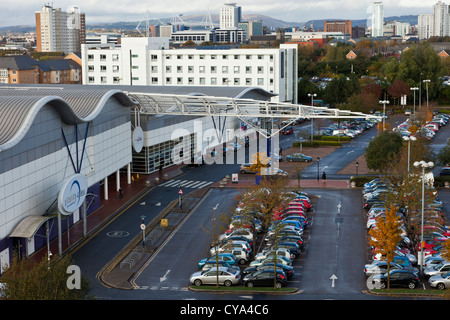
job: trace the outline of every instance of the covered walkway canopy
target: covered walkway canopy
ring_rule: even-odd
[[[308,118],[348,119],[351,118],[368,119],[370,118],[380,120],[380,116],[369,115],[363,113],[324,107],[320,107],[279,102],[275,102],[247,99],[237,99],[233,98],[201,95],[179,95],[124,91],[135,104],[141,114],[156,115],[211,116],[237,117],[244,122],[248,123],[248,119],[254,118],[287,119]],[[270,135],[276,134],[281,128],[274,130]]]

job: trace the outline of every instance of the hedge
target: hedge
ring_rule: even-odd
[[[315,135],[314,137],[313,135],[313,140],[326,141],[351,141],[351,137],[347,136],[339,136],[341,137],[335,136]]]

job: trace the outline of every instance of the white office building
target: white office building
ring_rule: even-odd
[[[418,31],[419,39],[427,39],[434,36],[441,37],[450,36],[450,26],[449,9],[448,5],[439,0],[433,7],[431,14],[420,14],[418,17]]]
[[[278,96],[272,99],[278,102],[288,102],[297,103],[297,44],[282,44],[280,48],[268,49],[237,49],[218,47],[179,49],[169,49],[169,38],[140,38],[122,38],[122,45],[116,45],[82,46],[82,62],[83,84],[116,85],[167,86],[213,86],[259,87]]]
[[[383,3],[381,2],[374,2],[372,8],[372,21],[371,36],[375,38],[376,37],[383,37],[384,33],[383,29],[384,21],[384,14]]]
[[[242,14],[241,7],[236,5],[236,3],[226,3],[225,6],[220,9],[220,29],[237,28],[239,23],[240,23],[242,18]]]

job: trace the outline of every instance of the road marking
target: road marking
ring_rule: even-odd
[[[335,280],[339,279],[333,274],[330,278],[332,281],[331,287],[334,288],[335,286]]]

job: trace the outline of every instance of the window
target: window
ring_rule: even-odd
[[[113,71],[114,72],[119,72],[119,66],[117,65],[115,65],[112,67]]]
[[[103,84],[107,83],[107,78],[104,76],[102,76],[101,79],[101,83]]]
[[[264,71],[264,67],[260,66],[258,66],[257,70],[258,74],[262,74]]]
[[[101,54],[100,57],[100,61],[105,61],[106,59],[106,55],[105,54]]]
[[[261,86],[264,85],[264,79],[262,78],[258,78],[257,80],[257,84]]]
[[[193,83],[194,85],[194,78],[193,77],[189,77],[188,80],[188,84],[192,85]]]
[[[228,58],[228,55],[222,55],[222,59],[225,60],[229,59]]]
[[[158,77],[152,77],[151,80],[152,84],[158,84]]]
[[[194,71],[194,67],[192,66],[188,66],[188,73],[193,73]]]
[[[183,78],[182,77],[178,77],[177,80],[177,84],[180,84],[178,85],[183,84]]]
[[[234,73],[236,74],[240,72],[240,67],[238,66],[234,66]]]
[[[211,73],[216,73],[216,71],[217,67],[215,66],[211,66]]]
[[[211,85],[216,85],[217,83],[217,78],[213,77],[214,78],[211,78],[210,82],[211,80]]]
[[[246,73],[248,74],[252,72],[252,67],[250,66],[246,66]]]
[[[158,58],[158,56],[154,54],[151,55],[151,60],[157,60]]]
[[[199,81],[200,85],[205,85],[206,83],[205,78],[200,78]]]
[[[88,72],[93,72],[95,69],[93,65],[89,65],[88,68]]]
[[[166,71],[167,73],[171,73],[171,69],[172,71],[171,66],[166,66]]]
[[[234,78],[234,85],[240,85],[240,79],[238,78]]]
[[[246,59],[249,60],[251,59],[251,55],[246,55]]]
[[[103,65],[104,66],[100,66],[100,71],[102,72],[106,72],[107,71],[107,67]]]
[[[132,66],[132,69],[139,69],[139,66],[135,65],[137,66]]]
[[[171,84],[172,82],[172,78],[170,77],[166,77],[166,84]]]
[[[139,80],[139,77],[132,77],[132,80],[137,81]]]
[[[222,66],[222,73],[228,73],[228,66]]]
[[[205,59],[205,55],[201,55],[198,57],[202,60]]]
[[[152,74],[153,73],[157,73],[158,71],[158,67],[156,66],[152,66],[151,69]]]
[[[182,59],[182,55],[177,55],[177,59],[179,60]]]
[[[199,73],[205,73],[205,66],[200,66],[199,69]]]
[[[252,79],[250,78],[246,78],[246,84],[247,86],[252,84]]]
[[[240,56],[238,55],[234,55],[234,59],[237,60],[241,59],[240,58]]]
[[[134,58],[138,58],[138,54],[131,54],[131,57]]]
[[[120,78],[118,77],[113,77],[113,83],[115,84],[119,84],[120,82]]]
[[[94,77],[90,76],[92,77],[88,77],[88,83],[94,83],[95,81]]]
[[[92,54],[88,54],[88,61],[93,61],[94,59],[94,55]]]
[[[119,59],[119,55],[117,54],[113,54],[112,57],[112,61],[118,61]]]
[[[188,55],[188,59],[191,60],[192,60],[194,56],[192,55]]]
[[[182,73],[182,69],[183,70],[182,66],[177,66],[177,71],[178,73]]]
[[[258,60],[262,60],[263,59],[263,55],[258,55]]]
[[[228,85],[229,79],[227,78],[222,78],[222,85]]]

